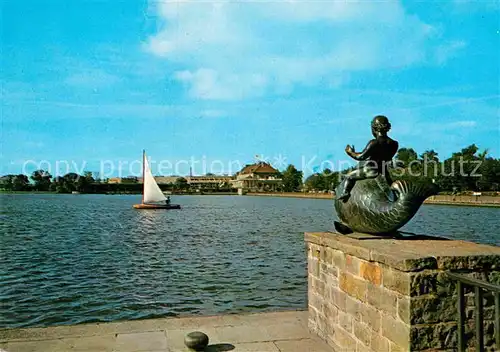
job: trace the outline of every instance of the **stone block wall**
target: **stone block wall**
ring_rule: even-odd
[[[309,328],[333,347],[334,351],[362,351],[385,352],[408,351],[456,351],[458,339],[457,332],[457,284],[446,275],[447,270],[458,271],[500,285],[500,247],[487,246],[461,241],[438,240],[433,238],[406,240],[382,239],[374,236],[357,234],[346,236],[333,233],[306,233],[308,260],[308,289]],[[484,300],[485,338],[486,351],[500,350],[494,344],[494,300],[492,295],[485,294]],[[470,349],[474,351],[474,298],[467,289],[466,332]]]

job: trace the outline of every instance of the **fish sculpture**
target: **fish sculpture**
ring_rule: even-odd
[[[425,183],[403,180],[396,180],[390,187],[382,176],[377,176],[376,178],[357,181],[351,191],[348,199],[334,199],[334,206],[340,222],[335,222],[335,229],[342,233],[358,232],[374,234],[389,234],[394,233],[412,219],[427,197],[437,194],[439,188],[433,183]],[[336,189],[336,194],[342,194],[344,186],[342,182]]]
[[[399,147],[398,142],[387,135],[392,126],[386,116],[376,115],[371,122],[371,130],[373,137],[367,144],[363,151],[356,152],[354,146],[347,145],[345,149],[347,155],[359,162],[356,168],[347,174],[336,190],[335,208],[340,221],[334,224],[338,232],[347,233],[354,231],[374,234],[393,233],[408,222],[416,213],[426,198],[437,193],[437,186],[433,183],[421,183],[420,180],[413,181],[399,180],[392,183],[390,167]]]

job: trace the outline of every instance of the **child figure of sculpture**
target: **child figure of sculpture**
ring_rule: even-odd
[[[374,138],[370,141],[362,152],[356,154],[354,147],[346,146],[346,153],[356,160],[360,161],[357,168],[348,174],[334,192],[338,195],[333,203],[340,222],[335,222],[336,229],[343,234],[355,231],[374,234],[392,234],[407,223],[416,213],[426,198],[437,193],[437,186],[432,183],[424,183],[416,181],[399,180],[392,183],[388,166],[398,149],[398,142],[388,137],[387,132],[392,128],[387,117],[379,115],[372,120],[371,127]]]
[[[353,188],[356,181],[359,180],[374,178],[380,175],[385,177],[387,184],[392,184],[392,182],[387,163],[390,162],[397,152],[398,148],[398,142],[390,138],[387,134],[391,127],[391,125],[387,117],[379,115],[372,120],[371,127],[374,139],[370,140],[364,150],[360,153],[356,153],[353,146],[348,145],[345,150],[348,155],[359,162],[358,168],[347,175],[344,181],[343,193],[339,197],[339,199],[345,199],[349,197],[351,189]]]

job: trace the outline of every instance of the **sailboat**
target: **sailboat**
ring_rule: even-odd
[[[167,199],[159,187],[152,173],[147,160],[145,151],[143,149],[143,189],[142,200],[141,204],[137,204],[133,205],[134,208],[139,209],[181,209],[180,205],[176,204],[171,204],[168,202],[166,202]]]

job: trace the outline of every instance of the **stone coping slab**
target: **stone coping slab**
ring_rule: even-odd
[[[378,262],[406,272],[428,269],[454,270],[459,269],[473,269],[477,270],[481,268],[500,269],[500,247],[480,244],[470,242],[422,235],[395,237],[385,237],[359,233],[345,235],[335,232],[307,232],[305,236],[305,241],[315,244],[332,248],[368,261]]]
[[[201,331],[207,334],[210,340],[207,351],[214,352],[226,351],[283,352],[333,352],[332,348],[308,331],[308,311],[281,311],[280,312],[173,318],[165,318],[91,324],[83,324],[42,328],[8,329],[0,329],[0,351],[15,352],[26,352],[30,351],[45,352],[81,351],[152,352],[160,351],[169,352],[183,352],[188,350],[184,345],[184,338],[187,333],[194,331]]]

